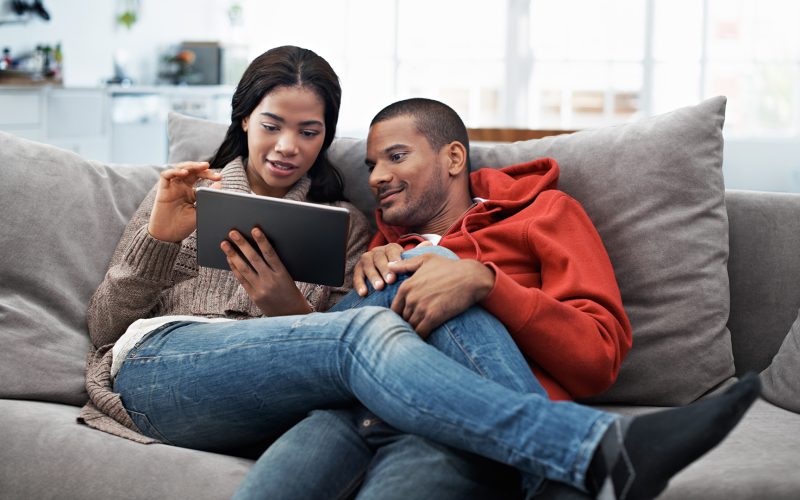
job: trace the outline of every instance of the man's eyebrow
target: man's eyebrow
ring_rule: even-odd
[[[287,121],[283,117],[269,112],[262,112],[261,115],[267,116],[281,123],[285,123]],[[299,122],[299,126],[307,126],[312,125],[325,126],[322,122],[318,120],[307,120]]]
[[[398,143],[390,146],[386,148],[381,153],[388,154],[399,149],[408,149],[409,146],[402,144]]]

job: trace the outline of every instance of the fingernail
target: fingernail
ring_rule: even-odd
[[[374,287],[377,288],[380,286],[381,286],[382,282],[381,280],[375,280],[373,283]]]
[[[359,295],[363,296],[366,295],[367,291],[366,288],[362,288],[364,287],[358,289],[358,291]]]
[[[386,275],[386,279],[387,281],[392,279],[393,275],[392,273],[387,273]]]

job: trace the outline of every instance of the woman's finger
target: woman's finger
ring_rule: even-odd
[[[279,273],[285,272],[285,267],[271,244],[264,233],[260,229],[256,227],[251,232],[262,255],[263,259],[272,271]]]
[[[246,282],[251,287],[255,278],[255,272],[248,262],[236,251],[232,243],[228,241],[224,241],[219,245],[225,254],[230,268],[233,273],[238,273],[241,278],[239,281],[244,284]]]
[[[233,244],[237,247],[248,263],[251,268],[258,274],[263,274],[271,270],[269,265],[262,256],[241,233],[236,230],[231,230],[228,235]]]

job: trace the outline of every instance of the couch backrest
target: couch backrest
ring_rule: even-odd
[[[728,265],[731,300],[731,309],[728,326],[731,333],[736,372],[740,375],[748,371],[761,371],[769,365],[796,317],[800,302],[800,194],[733,191],[726,191],[726,202],[729,219],[729,235],[730,253]]]

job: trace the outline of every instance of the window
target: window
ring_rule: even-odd
[[[327,59],[340,76],[344,92],[338,132],[342,135],[365,133],[367,120],[390,101],[414,95],[440,99],[455,107],[470,127],[583,128],[629,121],[695,103],[719,93],[729,96],[725,135],[768,136],[799,134],[798,101],[800,90],[800,31],[793,26],[800,15],[800,2],[789,0],[511,0],[492,2],[477,0],[400,0],[376,2],[368,0],[308,0],[302,3],[243,0],[245,37],[251,59],[270,47],[288,43],[308,47]]]

